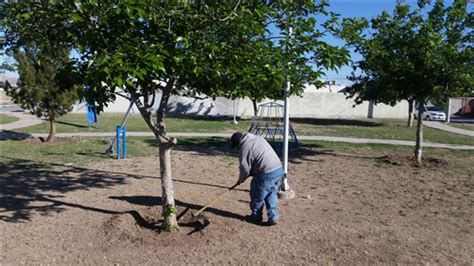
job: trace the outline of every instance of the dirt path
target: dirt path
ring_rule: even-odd
[[[472,162],[472,157],[455,161],[433,161],[432,166],[421,169],[407,165],[404,158],[385,157],[381,154],[368,154],[362,150],[352,154],[308,153],[294,158],[290,165],[290,184],[297,193],[297,199],[280,202],[281,222],[273,228],[245,223],[242,219],[248,212],[248,182],[219,202],[207,212],[213,223],[202,230],[184,218],[180,232],[172,234],[157,231],[161,190],[157,157],[135,158],[90,165],[86,168],[76,168],[69,166],[55,166],[24,161],[14,165],[7,165],[7,171],[1,174],[2,202],[0,206],[0,221],[2,240],[0,263],[4,265],[17,264],[103,264],[138,265],[143,264],[262,263],[320,264],[431,263],[443,265],[474,263],[473,215],[474,211],[474,183],[472,175],[463,176],[443,170],[440,164],[447,163],[451,164]],[[234,182],[237,176],[237,158],[228,155],[218,156],[187,151],[175,151],[173,160],[176,196],[180,212],[186,207],[197,209]]]

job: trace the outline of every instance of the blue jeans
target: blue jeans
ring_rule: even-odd
[[[278,221],[279,217],[278,210],[278,199],[277,194],[279,189],[280,179],[284,174],[283,170],[280,168],[272,172],[259,176],[253,176],[250,186],[250,195],[251,199],[250,204],[250,208],[252,212],[252,216],[258,219],[262,219],[263,211],[263,207],[265,203],[267,211],[269,221]]]

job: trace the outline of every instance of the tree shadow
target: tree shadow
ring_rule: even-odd
[[[314,118],[291,118],[291,122],[303,124],[317,125],[326,126],[357,126],[368,127],[383,126],[383,123],[363,120],[347,119],[334,119]]]
[[[0,133],[0,141],[5,140],[22,140],[27,139],[32,137],[32,135],[27,133],[21,133],[13,131],[5,130],[1,130]]]
[[[194,152],[205,155],[210,155],[217,156],[226,155],[236,157],[240,156],[239,155],[237,150],[231,149],[228,139],[220,137],[200,137],[196,138],[186,137],[179,137],[178,142],[174,149],[181,151]],[[154,146],[158,146],[155,139],[146,139],[145,142],[149,145]]]
[[[34,212],[44,215],[63,211],[65,206],[78,207],[56,199],[62,197],[55,194],[81,190],[89,190],[92,188],[104,188],[126,184],[126,175],[114,175],[108,172],[77,167],[67,167],[63,165],[57,165],[18,159],[11,159],[0,163],[1,172],[0,177],[0,190],[1,194],[0,209],[0,220],[7,222],[23,222],[30,221]]]
[[[71,126],[79,128],[88,128],[88,126],[87,125],[83,125],[69,122],[63,121],[59,121],[61,120],[55,122],[59,124]]]
[[[235,149],[230,148],[230,144],[228,138],[216,137],[210,137],[206,138],[180,138],[177,145],[175,149],[180,151],[193,152],[200,154],[212,156],[221,156],[223,155],[233,157],[238,161],[239,151]],[[313,160],[308,157],[323,154],[334,151],[330,149],[324,149],[324,147],[318,144],[301,144],[300,142],[299,148],[293,151],[290,151],[289,156],[289,160],[296,163],[300,160]]]
[[[118,185],[125,185],[128,178],[140,179],[149,178],[157,179],[156,176],[139,175],[112,171],[104,171],[82,167],[72,167],[61,164],[37,162],[13,158],[4,157],[5,161],[0,163],[0,200],[0,221],[11,222],[25,222],[30,221],[33,214],[36,213],[43,215],[64,211],[66,207],[71,207],[111,214],[120,214],[123,212],[118,212],[79,205],[58,200],[63,196],[56,195],[56,193],[64,193],[81,190],[89,190],[93,188],[106,188]],[[145,205],[148,201],[149,206],[162,204],[160,198],[155,202],[147,198],[130,198],[130,201],[134,201],[138,205]],[[196,182],[187,180],[173,179],[175,182],[179,182],[194,185],[223,188],[228,187],[216,184]],[[192,209],[200,206],[182,202],[182,206],[188,207]],[[245,189],[235,189],[242,191],[249,191]]]
[[[131,204],[142,206],[148,206],[148,207],[160,205],[162,204],[162,198],[153,196],[111,196],[108,198],[112,199],[125,201]],[[210,207],[206,209],[206,212],[212,213],[218,216],[235,219],[242,220],[245,218],[242,215],[228,211],[214,208]],[[175,200],[176,205],[182,207],[186,209],[194,210],[198,210],[205,206],[201,205],[184,202],[179,200]]]

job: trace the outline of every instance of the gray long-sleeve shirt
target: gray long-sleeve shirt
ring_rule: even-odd
[[[271,172],[281,167],[282,167],[281,162],[278,156],[268,142],[262,137],[250,133],[246,133],[240,141],[240,173],[239,180],[243,182],[247,177]]]

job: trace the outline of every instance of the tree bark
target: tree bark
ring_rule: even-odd
[[[46,142],[51,143],[53,143],[55,141],[56,129],[56,123],[55,119],[54,112],[50,112],[49,116],[50,130],[49,134],[47,138]]]
[[[422,151],[423,131],[423,110],[424,102],[419,102],[420,109],[419,107],[418,112],[417,118],[418,116],[417,123],[416,139],[415,152],[414,150],[415,155],[415,159],[416,163],[420,166],[422,165]]]
[[[138,99],[138,93],[132,93],[132,100],[137,99],[136,104],[142,116],[149,127],[153,132],[159,143],[160,170],[162,189],[162,215],[164,220],[162,228],[167,231],[174,231],[179,229],[176,214],[176,209],[174,197],[174,192],[172,180],[171,151],[172,148],[177,142],[175,138],[167,136],[166,127],[164,120],[166,107],[176,80],[175,78],[170,78],[166,86],[162,90],[162,95],[159,108],[157,112],[157,124],[155,125],[152,119],[151,111],[142,104]]]
[[[257,103],[256,99],[252,99],[253,106],[254,112],[254,117],[257,117],[258,113],[258,110]]]
[[[412,100],[408,100],[409,107],[408,114],[409,114],[408,117],[407,127],[411,127],[413,126],[414,114],[414,101]]]

